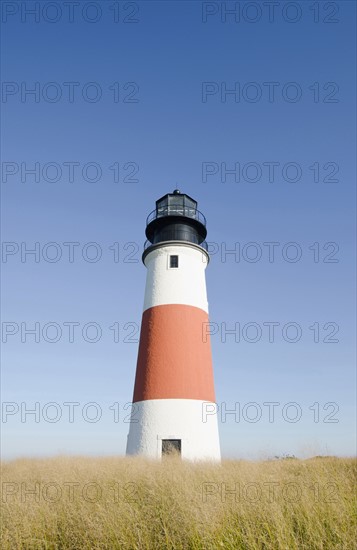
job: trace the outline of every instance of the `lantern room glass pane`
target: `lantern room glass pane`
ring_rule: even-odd
[[[160,201],[157,202],[157,216],[159,217],[168,215],[168,197],[166,197]]]
[[[185,197],[185,215],[189,217],[195,218],[196,216],[197,202],[190,198],[186,196]]]
[[[172,215],[184,215],[184,196],[179,194],[174,194],[176,195],[169,195],[169,206],[168,213]]]

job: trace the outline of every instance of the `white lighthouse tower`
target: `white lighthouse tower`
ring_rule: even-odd
[[[215,399],[210,339],[206,337],[208,318],[208,308],[205,278],[205,269],[209,260],[205,239],[207,234],[205,217],[197,210],[197,202],[187,195],[177,190],[156,200],[156,208],[147,218],[146,236],[147,240],[143,255],[143,262],[147,269],[146,287],[133,398],[133,408],[127,444],[127,455],[139,454],[149,458],[159,458],[174,451],[184,459],[220,461],[220,449]]]

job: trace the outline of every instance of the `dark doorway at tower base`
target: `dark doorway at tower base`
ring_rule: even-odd
[[[162,455],[163,457],[170,456],[175,456],[180,457],[181,455],[181,440],[179,439],[163,439],[162,442]]]

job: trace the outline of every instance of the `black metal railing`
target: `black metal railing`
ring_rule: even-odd
[[[158,243],[152,243],[148,240],[146,240],[144,244],[144,250],[148,249],[151,246],[155,246],[155,244],[161,244],[164,242],[171,242],[169,241],[161,241]],[[199,246],[206,250],[208,253],[208,245],[207,241],[204,241],[200,243],[195,242],[195,243],[192,242],[194,241],[181,241],[184,242],[191,242]]]
[[[206,226],[206,219],[204,215],[198,210],[194,208],[186,206],[170,205],[172,206],[167,206],[157,209],[153,210],[148,216],[146,222],[147,225],[155,219],[164,217],[169,216],[183,216],[194,219]]]

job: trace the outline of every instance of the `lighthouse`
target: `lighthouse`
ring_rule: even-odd
[[[220,462],[220,449],[210,340],[207,335],[208,307],[205,277],[205,270],[209,262],[206,238],[207,233],[205,216],[198,210],[195,199],[177,189],[156,201],[156,208],[148,216],[146,222],[146,240],[142,260],[147,270],[146,285],[129,432],[127,443],[127,455],[141,455],[148,458],[159,459],[171,454],[179,454],[182,459],[194,461],[205,460]]]

